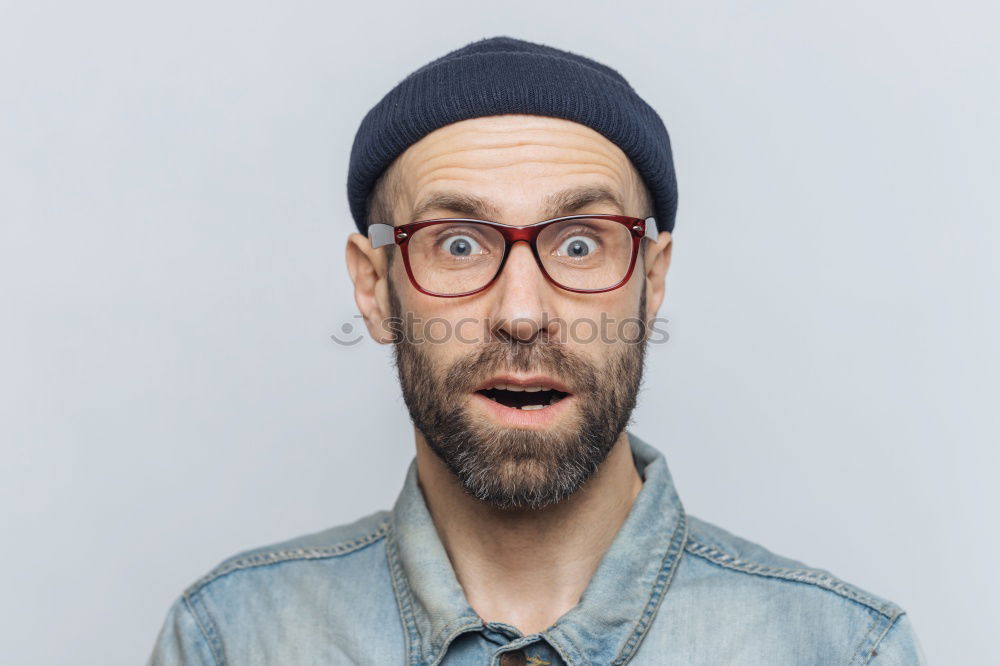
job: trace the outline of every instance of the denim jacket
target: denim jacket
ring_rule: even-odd
[[[394,507],[328,530],[233,556],[188,588],[170,609],[149,662],[150,666],[199,665],[231,666],[349,664],[418,666],[445,665],[684,665],[839,665],[908,666],[925,663],[907,615],[900,607],[815,568],[781,557],[684,512],[661,452],[629,434],[633,456],[644,485],[577,605],[543,632],[526,635],[508,624],[484,621],[467,602],[428,511],[412,463]]]

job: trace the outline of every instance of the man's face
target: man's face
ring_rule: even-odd
[[[466,297],[444,298],[422,294],[409,283],[401,257],[396,256],[386,274],[388,314],[407,324],[394,349],[404,397],[418,432],[469,493],[494,506],[538,508],[562,500],[580,487],[596,470],[627,425],[641,380],[647,301],[656,312],[663,287],[650,289],[647,271],[650,260],[665,273],[670,234],[664,234],[651,250],[644,245],[631,279],[620,288],[606,293],[580,294],[563,290],[545,280],[527,243],[515,243],[500,276],[486,291]],[[640,178],[621,149],[590,128],[561,119],[520,114],[471,119],[443,127],[411,146],[394,164],[398,190],[394,204],[395,224],[440,217],[469,217],[522,226],[557,216],[587,213],[645,217],[650,214]],[[554,208],[561,194],[587,188],[607,190],[615,199]],[[446,193],[479,200],[486,208],[470,209],[454,203],[425,207],[428,200]]]

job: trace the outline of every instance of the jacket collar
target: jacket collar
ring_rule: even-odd
[[[687,536],[686,517],[662,453],[629,432],[629,442],[643,485],[628,515],[583,594],[579,603],[540,635],[571,665],[591,663],[599,654],[603,663],[625,663],[632,656],[648,629],[671,582]],[[412,461],[393,511],[386,549],[395,592],[407,640],[407,652],[411,664],[434,664],[439,662],[453,639],[464,632],[483,629],[484,623],[468,603],[435,528],[417,481],[416,464]]]

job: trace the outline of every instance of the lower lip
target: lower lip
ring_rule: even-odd
[[[488,413],[492,420],[504,426],[531,429],[542,429],[552,426],[570,407],[574,396],[568,395],[557,402],[541,409],[527,410],[505,406],[477,392],[472,394],[474,403],[479,405]]]

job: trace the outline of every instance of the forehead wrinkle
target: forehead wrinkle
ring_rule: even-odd
[[[619,147],[598,133],[570,122],[572,131],[547,129],[534,132],[521,129],[493,133],[482,128],[455,134],[455,129],[468,120],[436,130],[411,146],[401,156],[399,161],[405,165],[405,172],[418,174],[416,180],[425,180],[438,171],[456,169],[486,170],[535,164],[586,164],[618,173],[631,167],[630,161]],[[524,136],[526,134],[539,134],[537,138]]]
[[[584,212],[579,209],[589,204],[603,204],[622,214],[631,206],[633,166],[618,146],[599,136],[596,142],[581,142],[577,132],[559,132],[571,136],[553,136],[550,130],[539,140],[524,136],[523,130],[513,137],[503,131],[496,133],[503,141],[492,140],[481,129],[450,146],[442,135],[425,137],[425,141],[413,145],[401,158],[407,178],[411,184],[405,197],[410,205],[410,222],[426,218],[433,210],[441,210],[444,214],[500,221],[511,202],[488,197],[494,183],[511,187],[517,192],[518,204],[533,204],[541,220],[556,217],[561,213]],[[535,192],[543,179],[551,178],[561,182],[537,202],[525,202],[526,189],[518,188],[517,178],[529,178],[536,182]],[[566,177],[594,176],[574,186],[567,186]],[[512,169],[515,179],[505,178],[504,171]],[[608,190],[600,194],[599,187]]]
[[[603,184],[592,183],[566,187],[558,191],[549,193],[544,200],[542,216],[552,218],[565,214],[579,212],[589,206],[603,205],[613,207],[617,214],[625,214],[625,205],[621,197],[614,188]],[[411,215],[411,221],[417,221],[433,210],[442,210],[468,217],[497,221],[501,218],[497,205],[488,199],[470,193],[457,190],[444,190],[431,193],[416,206]]]

